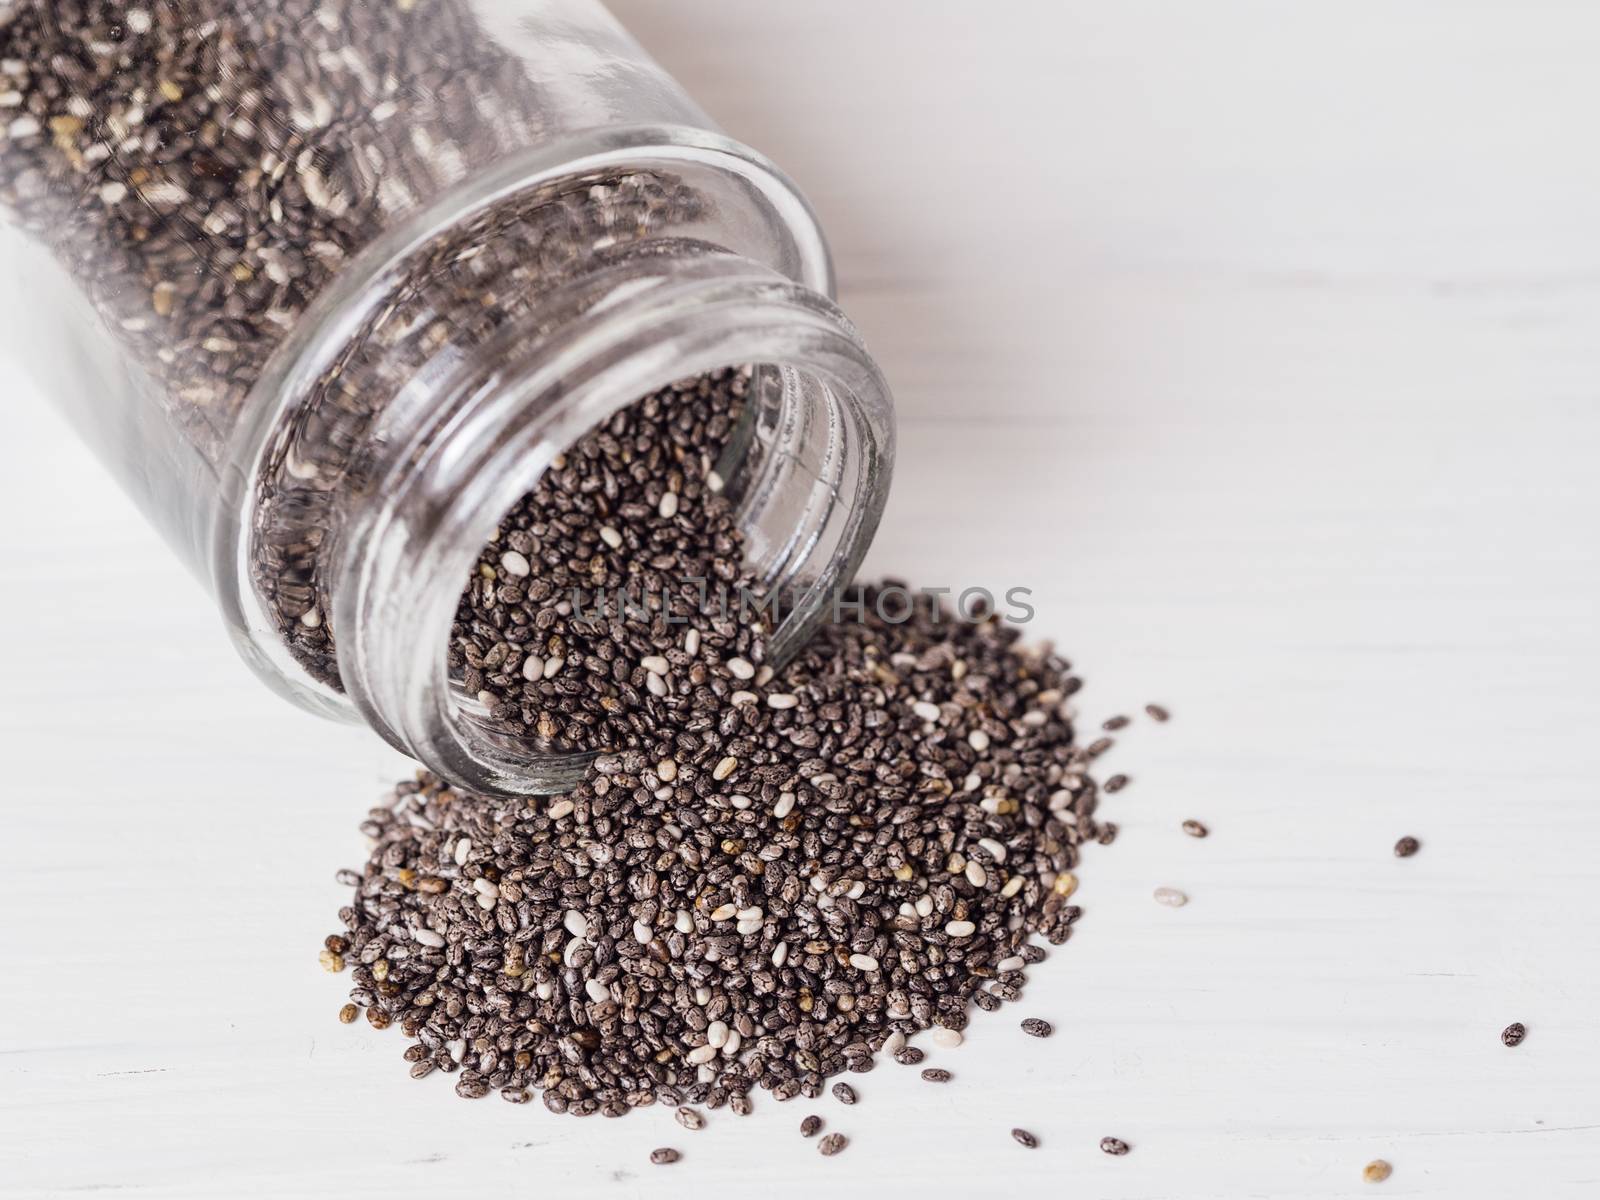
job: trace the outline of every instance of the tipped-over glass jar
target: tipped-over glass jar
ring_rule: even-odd
[[[306,0],[17,0],[0,10],[0,210],[11,229],[5,250],[28,303],[7,326],[8,342],[216,597],[243,657],[274,688],[318,713],[358,718],[447,779],[474,790],[529,794],[571,786],[583,757],[495,736],[470,717],[445,661],[452,617],[473,563],[500,520],[565,447],[620,407],[679,378],[730,365],[753,365],[752,401],[719,469],[759,580],[793,598],[770,644],[774,659],[796,646],[858,564],[883,509],[894,451],[891,400],[882,376],[831,296],[828,254],[812,213],[787,179],[756,153],[729,139],[593,0],[385,0],[338,6]]]

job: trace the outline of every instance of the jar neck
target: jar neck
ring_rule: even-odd
[[[801,643],[858,566],[882,513],[893,458],[893,425],[887,385],[847,319],[828,299],[756,262],[697,243],[663,239],[614,257],[541,298],[535,325],[510,324],[464,357],[442,353],[390,407],[342,498],[328,555],[331,613],[344,689],[364,718],[392,744],[457,784],[480,793],[533,794],[564,790],[580,780],[588,756],[553,752],[494,733],[470,717],[448,675],[447,650],[453,616],[474,562],[504,516],[570,444],[623,406],[676,380],[730,365],[758,364],[750,442],[730,465],[729,489],[750,557],[765,587],[787,598],[770,645],[777,661]]]

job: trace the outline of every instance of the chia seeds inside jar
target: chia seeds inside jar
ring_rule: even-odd
[[[581,739],[541,740],[485,718],[450,652],[452,622],[475,561],[508,515],[566,449],[630,403],[703,373],[748,370],[741,410],[716,467],[752,580],[789,600],[766,650],[781,661],[865,551],[887,491],[893,440],[889,393],[857,335],[828,298],[832,279],[820,230],[792,185],[755,153],[727,139],[598,4],[435,1],[329,7],[296,0],[151,0],[141,5],[20,0],[0,10],[0,203],[8,255],[36,304],[9,338],[98,453],[216,596],[243,655],[269,684],[317,712],[361,719],[448,779],[482,792],[562,789],[582,772]]]

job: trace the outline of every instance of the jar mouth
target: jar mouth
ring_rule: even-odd
[[[857,568],[881,516],[893,459],[892,407],[887,385],[847,319],[828,299],[753,261],[703,246],[659,244],[582,281],[582,307],[546,337],[523,343],[512,336],[438,387],[429,420],[408,436],[387,441],[360,494],[352,497],[332,548],[334,623],[346,693],[369,723],[390,742],[458,785],[479,793],[538,794],[566,790],[581,780],[591,754],[551,751],[496,731],[449,676],[448,647],[455,610],[475,562],[505,516],[567,447],[626,405],[679,379],[730,366],[755,363],[749,420],[722,460],[737,521],[747,537],[746,559],[766,591],[784,598],[777,626],[768,641],[769,659],[778,664],[802,644]]]

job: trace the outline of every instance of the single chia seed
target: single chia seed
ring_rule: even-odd
[[[1420,847],[1419,840],[1411,836],[1406,836],[1399,839],[1394,846],[1395,857],[1406,858],[1416,854]]]
[[[1039,1144],[1037,1137],[1027,1130],[1020,1128],[1012,1128],[1011,1137],[1022,1146],[1029,1149],[1037,1148]]]
[[[1021,1023],[1021,1028],[1026,1034],[1038,1038],[1045,1038],[1052,1035],[1054,1031],[1053,1026],[1047,1021],[1037,1018],[1026,1018]]]
[[[1527,1031],[1525,1025],[1519,1021],[1507,1026],[1501,1033],[1501,1040],[1507,1047],[1516,1047],[1525,1039]]]
[[[1112,1137],[1103,1137],[1099,1143],[1099,1148],[1106,1154],[1114,1156],[1122,1156],[1128,1154],[1131,1148],[1128,1143],[1118,1138]]]
[[[801,1137],[810,1138],[816,1135],[823,1128],[823,1121],[820,1116],[814,1114],[804,1117],[800,1125]]]
[[[848,1139],[841,1133],[831,1133],[824,1136],[818,1144],[820,1153],[825,1156],[835,1156],[848,1146]]]

